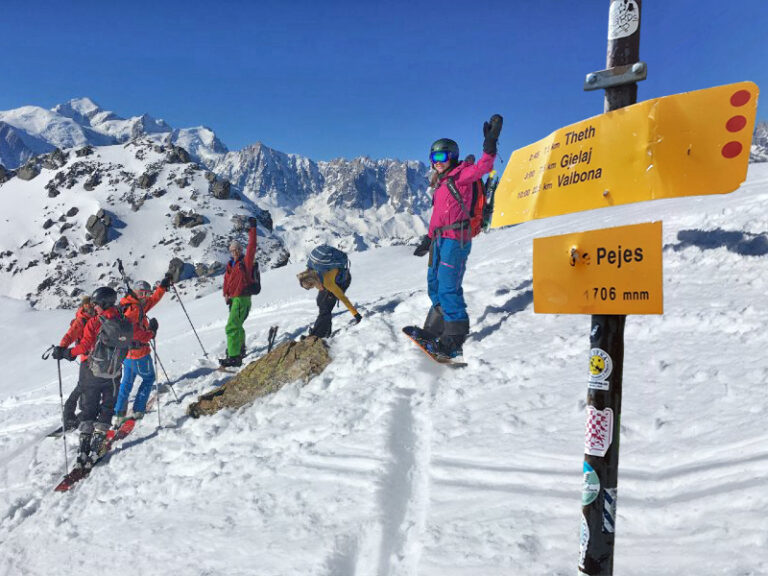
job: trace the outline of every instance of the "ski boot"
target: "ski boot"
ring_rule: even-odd
[[[220,366],[224,368],[229,367],[238,367],[242,366],[242,356],[238,355],[233,357],[227,357],[219,360]]]
[[[112,427],[115,429],[119,428],[127,419],[126,411],[123,410],[116,413],[112,420]]]
[[[94,425],[94,431],[92,435],[90,448],[91,450],[91,456],[92,464],[95,464],[107,451],[109,447],[108,443],[106,441],[106,436],[108,428],[108,424],[99,422]]]
[[[91,450],[92,436],[93,435],[92,431],[85,431],[81,430],[79,437],[79,452],[75,463],[73,469],[89,470],[92,466],[90,455]]]

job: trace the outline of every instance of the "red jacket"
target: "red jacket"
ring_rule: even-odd
[[[484,153],[476,165],[465,161],[460,163],[445,175],[441,176],[433,196],[433,209],[429,226],[429,238],[435,238],[435,230],[470,218],[469,214],[465,213],[460,204],[455,200],[448,187],[447,180],[448,175],[453,178],[459,193],[467,210],[471,210],[472,200],[472,183],[493,169],[495,157]],[[445,238],[461,239],[459,230],[445,230],[440,234]],[[471,239],[471,232],[467,227],[464,240],[467,241]]]
[[[138,328],[142,331],[148,331],[149,323],[146,313],[160,301],[166,292],[162,287],[158,286],[151,296],[141,300],[141,306],[139,306],[139,301],[131,295],[129,295],[121,299],[120,304],[124,314],[134,325],[134,331]],[[148,341],[152,339],[144,340],[135,337],[134,339],[143,343],[143,346],[130,350],[127,357],[129,359],[138,359],[147,356],[151,351]]]
[[[224,277],[223,288],[223,294],[225,298],[233,298],[241,295],[244,290],[250,283],[252,277],[254,260],[257,246],[257,230],[255,226],[249,229],[249,240],[245,256],[237,261],[230,259],[227,265]]]
[[[120,312],[116,307],[112,307],[104,311],[101,315],[97,315],[88,320],[84,328],[83,335],[80,341],[75,347],[69,350],[72,356],[81,356],[81,361],[85,361],[95,346],[101,325],[101,316],[108,318],[114,318],[119,317]],[[149,342],[154,335],[151,331],[142,329],[134,324],[133,339],[145,343]]]
[[[72,321],[68,330],[60,342],[59,346],[65,348],[73,343],[77,344],[82,338],[85,326],[89,320],[91,318],[95,315],[88,312],[83,305],[77,309],[75,318]],[[80,359],[83,361],[88,357],[84,357]]]

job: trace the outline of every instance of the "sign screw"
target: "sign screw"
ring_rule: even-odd
[[[602,191],[604,192],[602,193],[603,197],[607,197],[609,194],[610,193],[609,190],[605,189],[607,190]]]

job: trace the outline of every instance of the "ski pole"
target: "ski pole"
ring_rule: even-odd
[[[159,380],[156,375],[155,381],[156,389],[156,399],[158,419],[158,430],[162,427],[161,423],[160,406],[160,395]],[[154,343],[154,338],[150,342],[154,351],[155,369],[155,373],[157,374],[158,357]]]
[[[208,356],[191,320],[183,303],[180,297],[179,293],[174,284],[172,284],[173,289],[176,296],[178,300],[181,305],[184,312],[203,351],[205,357],[207,358]]]
[[[63,392],[63,388],[61,372],[61,362],[60,358],[57,362],[60,397],[61,408],[62,426],[62,436],[64,449],[65,463],[65,475],[69,472],[67,451],[66,434],[66,426],[64,408]]]
[[[166,372],[157,352],[156,345],[153,338],[150,343],[154,352],[156,367],[158,363],[162,370],[166,379],[168,385],[172,391],[175,397],[177,403],[179,403],[179,399],[175,391],[175,389]]]

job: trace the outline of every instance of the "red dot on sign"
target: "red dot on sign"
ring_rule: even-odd
[[[730,132],[738,132],[746,126],[747,120],[744,116],[738,115],[732,117],[727,121],[726,125],[726,129]]]
[[[745,104],[750,100],[751,96],[750,92],[746,90],[741,90],[734,93],[731,97],[730,101],[732,106],[741,106]]]
[[[742,151],[743,147],[741,143],[736,141],[731,141],[724,145],[720,153],[726,158],[733,158],[739,155]]]

